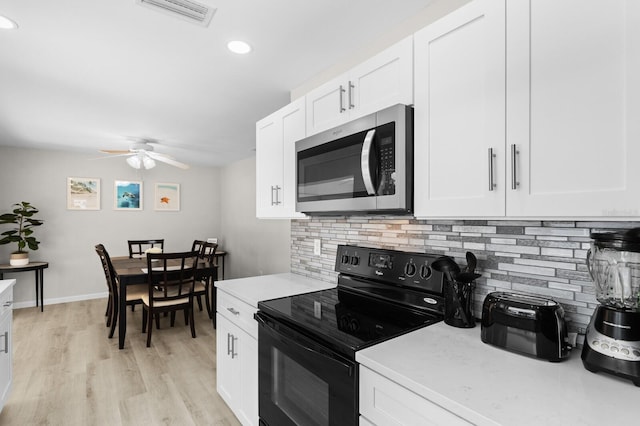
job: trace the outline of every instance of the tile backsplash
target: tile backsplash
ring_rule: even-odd
[[[488,292],[506,290],[530,293],[552,298],[564,306],[569,330],[583,334],[596,303],[595,291],[585,263],[586,253],[590,246],[590,233],[594,230],[615,230],[640,226],[638,222],[540,221],[475,220],[419,220],[406,217],[314,217],[291,221],[291,272],[335,283],[338,275],[334,270],[336,250],[339,243],[453,256],[462,268],[466,265],[465,252],[472,251],[478,258],[478,270],[483,276],[476,281],[474,314],[480,318],[482,302]],[[314,242],[321,239],[321,255],[314,255]]]

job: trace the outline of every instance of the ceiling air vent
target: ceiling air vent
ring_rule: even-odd
[[[203,4],[188,0],[136,0],[139,4],[180,18],[206,27],[215,13],[217,9]]]

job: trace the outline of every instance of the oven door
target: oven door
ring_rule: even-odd
[[[358,374],[357,363],[334,352],[290,327],[259,311],[255,317],[259,324],[259,416],[261,425],[274,426],[304,425],[319,426],[358,425],[358,409],[357,398]]]

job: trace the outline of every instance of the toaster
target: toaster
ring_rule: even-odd
[[[568,358],[571,347],[568,342],[568,335],[564,317],[564,310],[561,305],[554,300],[533,295],[504,292],[494,292],[487,295],[483,303],[481,323],[481,339],[485,343],[499,347],[509,351],[555,362]]]

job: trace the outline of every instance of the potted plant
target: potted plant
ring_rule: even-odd
[[[0,234],[0,244],[17,243],[19,249],[11,254],[10,263],[13,266],[23,266],[29,264],[28,251],[24,250],[27,246],[30,250],[37,250],[40,242],[33,236],[33,227],[42,225],[44,221],[33,218],[34,215],[38,213],[38,209],[33,206],[29,202],[24,202],[13,204],[13,212],[0,215],[0,224],[12,224],[17,225],[15,228]]]

